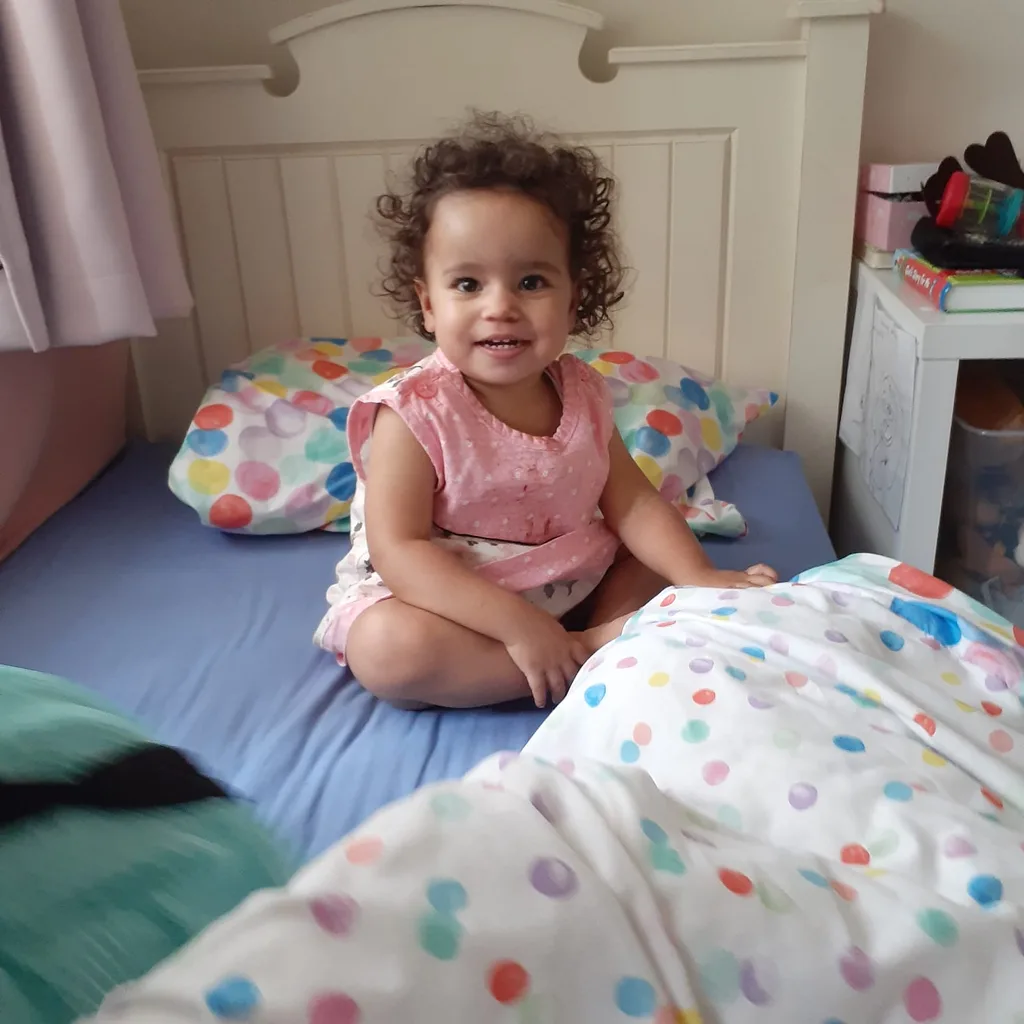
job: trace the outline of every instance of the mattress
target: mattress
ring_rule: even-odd
[[[383,805],[430,781],[457,776],[495,751],[521,749],[545,715],[528,704],[465,711],[403,712],[374,700],[331,657],[311,645],[311,634],[324,609],[324,594],[347,543],[343,535],[319,533],[288,537],[232,537],[204,527],[166,488],[166,472],[174,451],[164,446],[137,444],[0,566],[0,663],[53,673],[84,685],[135,719],[160,741],[177,746],[245,801],[303,857],[316,855]],[[834,558],[834,553],[795,454],[741,446],[713,476],[716,495],[740,505],[751,527],[743,540],[709,540],[707,549],[719,566],[737,568],[767,560],[785,577]]]

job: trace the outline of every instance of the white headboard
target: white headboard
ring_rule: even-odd
[[[380,250],[368,214],[388,172],[403,164],[416,147],[463,118],[469,106],[530,114],[540,124],[595,146],[622,184],[617,221],[636,280],[616,322],[615,343],[639,353],[661,354],[735,382],[771,386],[784,400],[762,428],[762,437],[800,453],[820,507],[827,510],[834,458],[869,20],[883,0],[797,0],[791,15],[803,21],[799,40],[754,44],[612,49],[613,80],[593,83],[578,68],[585,33],[603,24],[597,13],[549,0],[349,0],[276,28],[272,40],[288,47],[298,67],[298,87],[287,96],[274,95],[270,69],[256,66],[143,71],[141,79],[176,210],[197,309],[190,321],[165,324],[158,339],[135,342],[133,353],[148,436],[180,438],[204,388],[229,364],[270,343],[295,335],[392,335],[402,332],[372,293]]]

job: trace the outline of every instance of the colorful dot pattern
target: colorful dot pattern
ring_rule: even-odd
[[[434,346],[424,339],[413,337],[384,342],[378,338],[316,338],[288,340],[270,347],[225,371],[204,397],[169,473],[170,490],[199,514],[202,523],[226,531],[256,533],[298,533],[317,529],[346,530],[357,478],[350,458],[346,430],[349,406],[357,397],[428,355]]]
[[[392,1019],[490,1019],[532,1024],[561,1019],[699,1024],[702,1016],[729,1024],[752,1020],[949,1022],[1016,1019],[1024,970],[1024,815],[999,782],[1021,771],[1024,659],[1013,631],[933,580],[879,558],[863,556],[806,574],[794,585],[729,595],[734,614],[716,618],[723,596],[698,589],[672,591],[640,614],[630,637],[617,643],[612,656],[599,657],[522,754],[494,756],[462,781],[420,791],[330,852],[298,903],[276,916],[248,907],[247,949],[278,941],[288,967],[275,974],[263,956],[251,968],[203,939],[185,958],[205,980],[195,993],[196,1019],[258,1021],[293,997],[286,1016],[303,1024],[359,1024]],[[916,625],[891,606],[894,599],[927,602],[952,615],[919,615]],[[657,627],[670,608],[684,614],[692,646]],[[417,979],[384,997],[375,972],[386,964],[389,977]],[[932,648],[921,636],[951,638],[955,624],[960,640]],[[766,626],[758,616],[769,606],[780,620]],[[885,630],[900,634],[902,645],[881,639]]]

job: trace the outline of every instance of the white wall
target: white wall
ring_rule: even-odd
[[[998,128],[1007,130],[1024,156],[1024,0],[888,0],[888,13],[875,21],[872,34],[864,136],[864,158],[912,161],[962,153],[964,146]],[[230,63],[280,63],[280,57],[265,39],[272,26],[329,4],[329,0],[121,0],[138,65],[145,68]],[[587,66],[598,67],[602,50],[612,45],[775,39],[793,35],[796,27],[784,17],[790,0],[584,0],[586,5],[606,15],[607,30],[588,44]]]

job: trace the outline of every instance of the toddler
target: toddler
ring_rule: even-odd
[[[539,135],[523,120],[477,115],[460,133],[433,143],[414,160],[408,194],[383,194],[377,205],[391,254],[384,289],[415,330],[438,344],[434,354],[355,401],[346,423],[358,484],[351,511],[351,552],[341,561],[315,641],[349,664],[360,682],[379,697],[399,704],[462,707],[492,704],[532,694],[537,706],[560,701],[582,662],[619,633],[628,617],[668,584],[728,588],[770,585],[777,575],[763,564],[739,573],[715,570],[679,512],[663,500],[631,458],[614,425],[610,394],[600,374],[564,350],[570,335],[591,335],[610,323],[623,275],[611,219],[614,184],[591,151]]]

